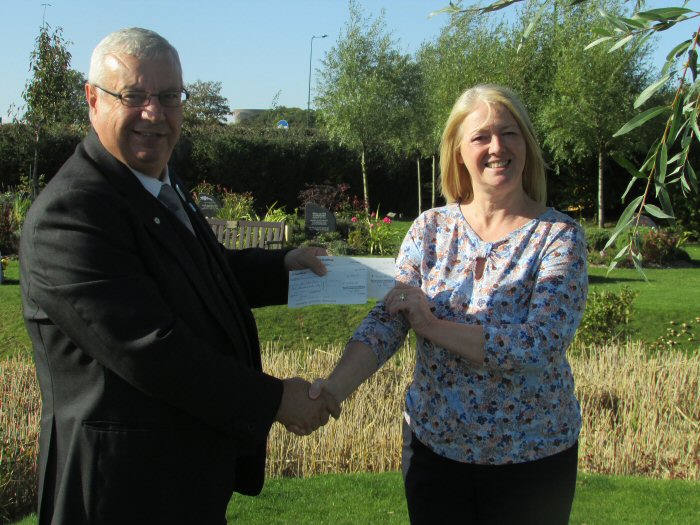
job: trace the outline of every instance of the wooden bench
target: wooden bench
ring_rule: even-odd
[[[225,247],[232,249],[240,249],[256,247],[267,249],[282,248],[285,241],[285,222],[279,222],[255,221],[241,220],[230,221],[219,219],[207,219],[218,241],[222,243]]]

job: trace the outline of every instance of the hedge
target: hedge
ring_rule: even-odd
[[[329,141],[324,135],[307,130],[285,130],[223,126],[197,129],[184,133],[173,155],[172,165],[191,187],[202,181],[223,185],[237,192],[252,192],[261,213],[274,202],[290,211],[299,207],[298,194],[309,184],[338,184],[342,182],[350,185],[349,195],[362,196],[362,180],[359,156],[347,148]],[[373,209],[380,205],[383,212],[391,211],[414,217],[417,211],[416,164],[377,147],[368,151],[367,160],[370,199]],[[30,175],[33,156],[34,137],[30,127],[20,124],[0,125],[0,191],[16,186],[22,176]],[[47,130],[42,137],[39,153],[39,171],[49,180],[71,154],[84,135],[84,130],[55,128]],[[427,185],[429,181],[429,161],[425,161],[423,176]],[[429,193],[424,189],[424,208],[429,203]]]

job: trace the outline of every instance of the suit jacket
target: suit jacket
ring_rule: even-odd
[[[21,282],[25,322],[33,344],[37,374],[43,398],[39,467],[39,523],[46,524],[224,523],[225,509],[233,491],[257,495],[263,484],[266,439],[281,400],[282,382],[261,372],[259,341],[250,307],[285,303],[289,277],[283,266],[284,251],[251,250],[229,251],[218,244],[205,220],[189,197],[186,207],[198,237],[193,236],[156,198],[147,192],[130,170],[105,150],[93,130],[34,202],[25,222],[20,247]],[[182,188],[176,176],[172,175],[173,185]]]

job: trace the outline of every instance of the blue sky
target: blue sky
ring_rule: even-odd
[[[277,103],[285,106],[306,107],[308,90],[310,42],[312,36],[327,34],[327,38],[313,40],[313,76],[323,56],[338,41],[348,17],[348,2],[343,0],[14,0],[0,0],[0,117],[6,122],[10,104],[22,105],[21,93],[28,78],[29,57],[45,11],[47,22],[53,27],[62,27],[64,38],[72,43],[68,48],[72,55],[72,67],[86,74],[92,49],[108,33],[124,27],[139,26],[155,30],[168,39],[180,52],[186,82],[201,80],[222,82],[222,91],[232,109],[253,108],[269,108],[279,92]],[[424,42],[436,38],[448,17],[441,15],[429,18],[429,14],[447,5],[450,0],[359,0],[364,13],[375,17],[384,9],[387,28],[398,41],[401,51],[412,53]],[[679,33],[690,35],[697,25],[691,22],[680,25],[679,31],[668,31],[660,41],[655,62],[659,63],[680,37]],[[653,7],[682,4],[682,0],[652,0],[646,5]],[[692,0],[690,7],[700,10],[700,0]]]

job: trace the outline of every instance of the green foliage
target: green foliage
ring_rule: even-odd
[[[28,210],[31,204],[31,200],[28,192],[17,191],[0,194],[0,253],[5,254],[15,254],[18,252],[20,233]]]
[[[236,126],[246,127],[274,129],[280,120],[287,120],[290,130],[302,130],[311,134],[316,124],[316,112],[313,110],[307,113],[306,109],[282,106],[276,106],[267,110],[256,113],[247,118]],[[307,129],[307,115],[308,115],[309,125],[311,129]]]
[[[359,212],[351,218],[352,226],[348,238],[348,243],[353,250],[358,254],[383,255],[393,254],[397,251],[400,240],[390,218],[386,216],[380,220],[379,207],[376,212],[368,214],[364,212]]]
[[[87,105],[83,96],[85,79],[82,74],[70,68],[71,54],[66,47],[71,43],[63,39],[61,26],[50,32],[49,25],[44,23],[35,42],[35,47],[30,56],[30,69],[32,76],[28,81],[22,95],[26,103],[26,112],[24,116],[36,128],[49,124],[61,123],[68,124],[85,124],[87,120]]]
[[[257,220],[259,218],[255,212],[255,204],[253,195],[249,192],[241,193],[237,193],[224,189],[219,196],[221,200],[222,205],[216,217],[220,219],[229,220]]]
[[[637,232],[637,249],[643,256],[644,265],[650,267],[667,267],[677,265],[688,265],[691,257],[681,248],[691,236],[690,232],[675,228],[640,227]],[[594,264],[610,264],[621,250],[625,250],[630,240],[620,235],[615,241],[615,246],[608,248],[613,231],[609,229],[587,228],[586,232],[589,254],[589,261]],[[617,257],[617,266],[634,267],[634,261],[628,253],[625,258]]]
[[[216,216],[217,219],[228,220],[260,220],[255,210],[255,199],[251,192],[236,193],[221,185],[215,185],[206,181],[202,181],[192,189],[193,198],[199,205],[199,195],[206,194],[219,200],[221,206]]]
[[[634,46],[622,56],[609,53],[601,48],[585,50],[585,45],[595,37],[590,27],[605,21],[596,7],[623,12],[619,1],[608,1],[601,5],[586,4],[574,7],[562,6],[549,17],[557,26],[553,33],[554,46],[559,55],[554,73],[550,92],[538,117],[538,123],[543,132],[544,143],[552,154],[555,163],[568,165],[575,161],[593,161],[597,167],[597,214],[599,227],[604,225],[605,203],[604,179],[607,170],[606,159],[610,153],[621,152],[627,154],[643,148],[638,142],[629,138],[623,141],[612,136],[620,126],[634,114],[633,101],[648,76],[643,60],[645,50]]]
[[[630,323],[632,312],[632,303],[638,294],[627,287],[622,287],[618,292],[610,291],[591,291],[588,296],[585,314],[575,337],[585,344],[602,344],[630,336]]]
[[[221,125],[225,124],[228,116],[231,112],[226,98],[221,95],[222,86],[221,82],[198,80],[194,82],[186,85],[185,88],[189,94],[188,99],[184,106],[184,115],[183,128],[186,130],[194,126]]]
[[[336,256],[343,256],[356,254],[355,250],[351,248],[346,240],[342,238],[341,233],[336,231],[334,232],[324,232],[320,233],[312,239],[303,241],[300,246],[318,246],[326,248],[329,255]]]
[[[330,137],[360,154],[363,185],[363,195],[368,211],[369,207],[368,177],[365,162],[368,149],[372,144],[388,144],[396,146],[400,141],[401,130],[414,117],[413,107],[420,93],[420,73],[408,56],[396,51],[396,45],[386,32],[383,15],[372,21],[364,16],[357,1],[351,0],[349,18],[344,30],[336,45],[325,55],[320,77],[317,102],[322,122]]]
[[[625,249],[620,250],[610,265],[611,271],[619,261],[629,258],[643,275],[638,228],[643,211],[657,218],[675,218],[671,197],[673,185],[679,187],[683,200],[698,194],[698,177],[689,159],[692,145],[700,142],[700,128],[697,123],[700,110],[700,82],[697,77],[698,38],[690,24],[686,39],[678,43],[668,54],[659,78],[646,78],[647,87],[636,92],[633,107],[638,110],[651,101],[653,107],[644,109],[621,126],[612,136],[604,135],[603,140],[611,140],[637,129],[657,116],[664,115],[667,121],[638,168],[621,154],[614,159],[632,175],[625,197],[637,180],[646,180],[642,194],[632,199],[620,217],[609,242],[612,246],[619,235],[625,233],[629,240]],[[597,25],[589,21],[582,28],[586,34],[591,30],[598,37],[586,46],[584,51],[606,46],[608,54],[614,51],[623,54],[602,78],[589,72],[585,77],[595,79],[595,90],[606,93],[605,80],[624,68],[630,57],[642,49],[653,34],[700,16],[700,12],[687,8],[687,4],[646,10],[644,2],[628,0],[635,8],[630,16],[614,6],[601,10],[603,21]],[[524,0],[498,0],[484,6],[473,5],[463,8],[457,3],[438,11],[455,16],[464,13],[481,15],[508,7]],[[575,126],[560,126],[571,113],[561,113],[561,104],[554,100],[554,126],[566,133]],[[593,5],[593,1],[577,0],[569,4],[576,9]],[[530,21],[522,36],[527,37],[533,26],[540,22],[540,15]],[[585,106],[586,100],[578,97],[571,106],[574,111]],[[558,0],[544,0],[541,10],[552,4],[556,12],[560,5]],[[580,47],[567,41],[563,51],[580,52]],[[675,96],[658,98],[672,84],[675,92]],[[593,120],[605,120],[607,115],[597,112]],[[580,83],[584,77],[577,75],[572,85]],[[574,61],[575,68],[581,71],[582,61]],[[576,132],[575,141],[588,135]],[[589,118],[579,119],[575,122],[592,122]],[[601,228],[603,211],[600,206],[599,214]],[[660,207],[653,203],[652,199],[658,200]],[[602,79],[603,90],[599,85]]]
[[[408,523],[408,517],[401,474],[397,472],[379,473],[334,474],[303,478],[279,478],[266,480],[265,488],[259,496],[253,498],[234,493],[227,511],[227,523],[246,523],[252,525],[285,525],[291,523],[312,523],[318,525],[358,524],[389,525]],[[595,524],[652,523],[659,525],[695,525],[700,519],[700,485],[698,481],[649,479],[649,478],[598,475],[580,472],[577,477],[575,497],[570,520],[571,525]],[[32,515],[14,525],[37,525],[36,515]]]
[[[283,221],[289,223],[294,222],[296,217],[296,213],[288,213],[283,206],[279,207],[276,202],[268,207],[262,219],[263,221],[276,222],[281,222]]]
[[[589,252],[595,251],[598,252],[602,251],[605,247],[611,236],[611,232],[609,229],[594,227],[587,227],[585,230],[585,235],[587,244],[587,248]]]
[[[645,228],[644,231],[640,231],[640,236],[642,244],[641,253],[642,253],[646,264],[661,264],[670,262],[676,259],[678,245],[680,240],[678,233],[667,229]]]

